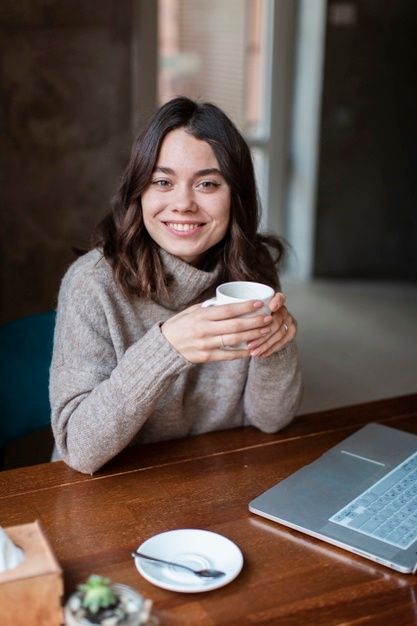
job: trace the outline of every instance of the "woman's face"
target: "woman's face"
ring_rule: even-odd
[[[150,183],[142,195],[142,208],[145,227],[152,238],[163,249],[190,264],[198,265],[207,251],[223,239],[229,225],[231,197],[230,188],[221,174],[219,164],[211,147],[207,142],[197,139],[182,128],[178,128],[168,133],[163,141]]]

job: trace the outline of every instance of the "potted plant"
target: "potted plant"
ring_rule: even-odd
[[[79,585],[77,590],[69,599],[65,607],[65,614],[66,626],[156,626],[157,622],[155,618],[151,616],[152,601],[144,598],[141,594],[129,586],[120,584],[112,584],[109,579],[93,573],[84,584]]]

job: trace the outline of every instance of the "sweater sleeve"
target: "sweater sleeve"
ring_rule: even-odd
[[[63,460],[76,470],[87,473],[93,473],[130,443],[151,413],[156,401],[180,373],[191,366],[167,342],[160,331],[160,324],[156,323],[118,358],[112,340],[111,326],[108,319],[109,312],[103,303],[103,294],[90,281],[73,278],[63,281],[59,298],[53,357],[50,374],[50,395],[52,414],[52,426],[57,447]]]
[[[287,425],[292,419],[296,413],[301,401],[302,389],[302,384],[296,344],[294,339],[278,352],[264,359],[251,358],[248,373],[244,394],[244,407],[245,421],[265,432],[272,433],[277,431]]]

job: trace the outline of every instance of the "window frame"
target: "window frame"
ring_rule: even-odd
[[[289,152],[292,98],[294,74],[293,74],[297,4],[294,0],[265,0],[263,35],[265,43],[265,62],[263,82],[264,92],[262,98],[264,103],[263,120],[257,133],[253,134],[245,134],[245,138],[253,153],[258,152],[259,157],[255,161],[261,161],[261,165],[256,166],[259,192],[262,206],[261,229],[279,235],[286,236],[286,193],[289,177]]]

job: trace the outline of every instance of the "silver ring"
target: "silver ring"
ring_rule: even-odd
[[[223,340],[223,336],[220,336],[221,344],[221,349],[225,350],[227,349],[226,345],[225,345]]]
[[[287,333],[289,328],[287,324],[285,323],[283,323],[283,328],[284,326],[285,333]]]

